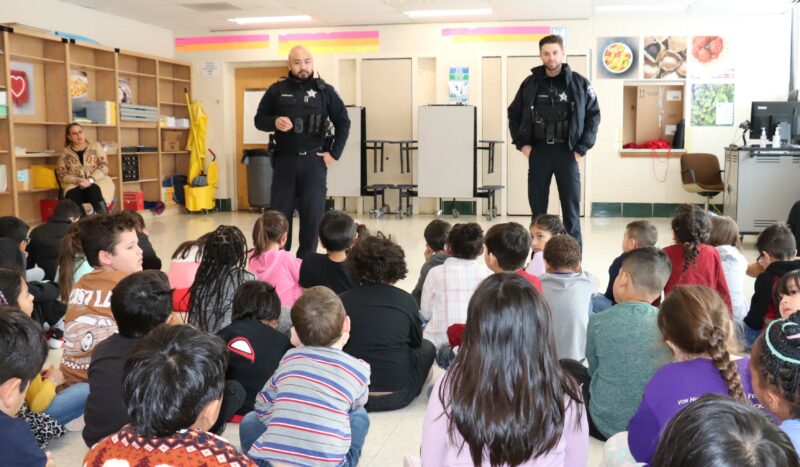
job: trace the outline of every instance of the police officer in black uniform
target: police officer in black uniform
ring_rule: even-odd
[[[528,186],[528,197],[533,217],[547,212],[551,179],[555,176],[562,208],[563,222],[568,233],[582,244],[579,218],[580,188],[579,158],[585,155],[594,144],[600,120],[600,109],[594,92],[588,80],[570,69],[568,65],[562,62],[564,55],[562,37],[551,35],[541,39],[539,43],[542,65],[532,69],[532,74],[524,80],[508,110],[509,128],[513,144],[529,159]]]
[[[319,78],[314,77],[312,56],[305,48],[298,46],[290,50],[288,65],[289,71],[288,76],[273,84],[265,93],[260,102],[255,118],[255,127],[262,131],[274,133],[274,145],[271,137],[272,163],[274,170],[271,191],[271,207],[282,212],[289,222],[289,233],[285,249],[291,250],[292,240],[292,214],[297,200],[300,221],[298,257],[303,258],[306,254],[315,252],[317,248],[319,224],[325,207],[327,169],[341,156],[349,133],[350,123],[344,103],[332,87]]]

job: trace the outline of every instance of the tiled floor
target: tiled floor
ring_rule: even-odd
[[[404,455],[418,453],[421,437],[421,428],[427,401],[425,391],[409,407],[395,412],[370,414],[371,425],[360,464],[367,467],[387,467],[402,466]],[[151,241],[167,269],[170,256],[179,243],[214,229],[218,224],[233,224],[241,228],[249,239],[257,214],[239,213],[218,213],[207,215],[168,215],[147,220]],[[632,219],[612,218],[588,218],[582,220],[585,251],[583,267],[597,276],[604,290],[608,279],[607,269],[613,259],[619,254],[624,226]],[[379,230],[389,235],[405,249],[410,275],[397,286],[410,291],[416,282],[419,269],[423,262],[424,240],[421,233],[433,216],[420,216],[399,220],[393,217],[377,220],[366,217],[361,218],[373,233]],[[87,450],[79,433],[75,432],[51,443],[49,447],[59,467],[80,466]],[[511,221],[527,224],[527,219],[522,217],[499,218],[492,222],[479,218],[463,216],[459,219],[443,218],[451,222],[479,222],[486,230],[492,223]],[[659,246],[668,246],[672,238],[668,219],[650,219],[658,226],[660,237]],[[590,440],[589,466],[597,466],[601,463],[602,443]],[[229,425],[224,436],[238,446],[238,425]],[[754,237],[746,237],[745,242],[745,254],[751,262],[754,258]],[[753,280],[748,278],[745,287],[745,297],[752,294]],[[51,360],[59,358],[53,353]]]

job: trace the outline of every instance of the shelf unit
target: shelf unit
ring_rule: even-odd
[[[0,92],[7,92],[8,118],[0,117],[0,166],[5,167],[5,184],[0,179],[0,215],[15,215],[32,224],[41,222],[39,201],[57,197],[57,190],[34,188],[31,179],[26,187],[17,183],[17,173],[36,165],[54,166],[64,146],[66,126],[89,101],[114,101],[117,105],[114,124],[90,123],[81,125],[88,140],[101,142],[119,148],[107,151],[110,176],[116,187],[116,206],[122,207],[122,192],[127,191],[143,191],[145,200],[163,200],[161,180],[177,173],[188,173],[189,153],[184,151],[189,132],[173,129],[181,132],[179,151],[167,151],[162,144],[163,132],[158,122],[121,121],[119,110],[120,82],[124,80],[131,92],[131,103],[156,107],[160,115],[188,118],[188,106],[185,102],[185,90],[191,90],[191,67],[189,63],[140,54],[61,38],[37,31],[14,27],[0,31]],[[139,181],[122,182],[122,154],[122,146],[153,146],[157,151],[139,151]],[[26,73],[30,90],[27,104],[21,106],[11,105],[11,70],[20,70]],[[15,147],[26,147],[27,154],[16,154]]]

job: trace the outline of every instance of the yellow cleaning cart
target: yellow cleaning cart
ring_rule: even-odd
[[[215,199],[218,177],[215,154],[211,151],[212,158],[206,173],[205,166],[207,116],[204,111],[201,102],[197,101],[191,102],[188,91],[185,96],[189,110],[191,124],[189,137],[186,149],[191,152],[188,179],[188,184],[184,186],[185,200],[185,206],[188,212],[207,212],[215,209]]]

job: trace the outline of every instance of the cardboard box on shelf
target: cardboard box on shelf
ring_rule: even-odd
[[[178,131],[164,131],[162,137],[162,150],[166,152],[173,152],[182,150],[181,145],[181,138],[182,134]]]
[[[623,144],[631,142],[639,144],[659,139],[672,143],[676,126],[684,117],[684,102],[685,94],[683,85],[646,84],[635,86],[626,86],[624,93]]]

